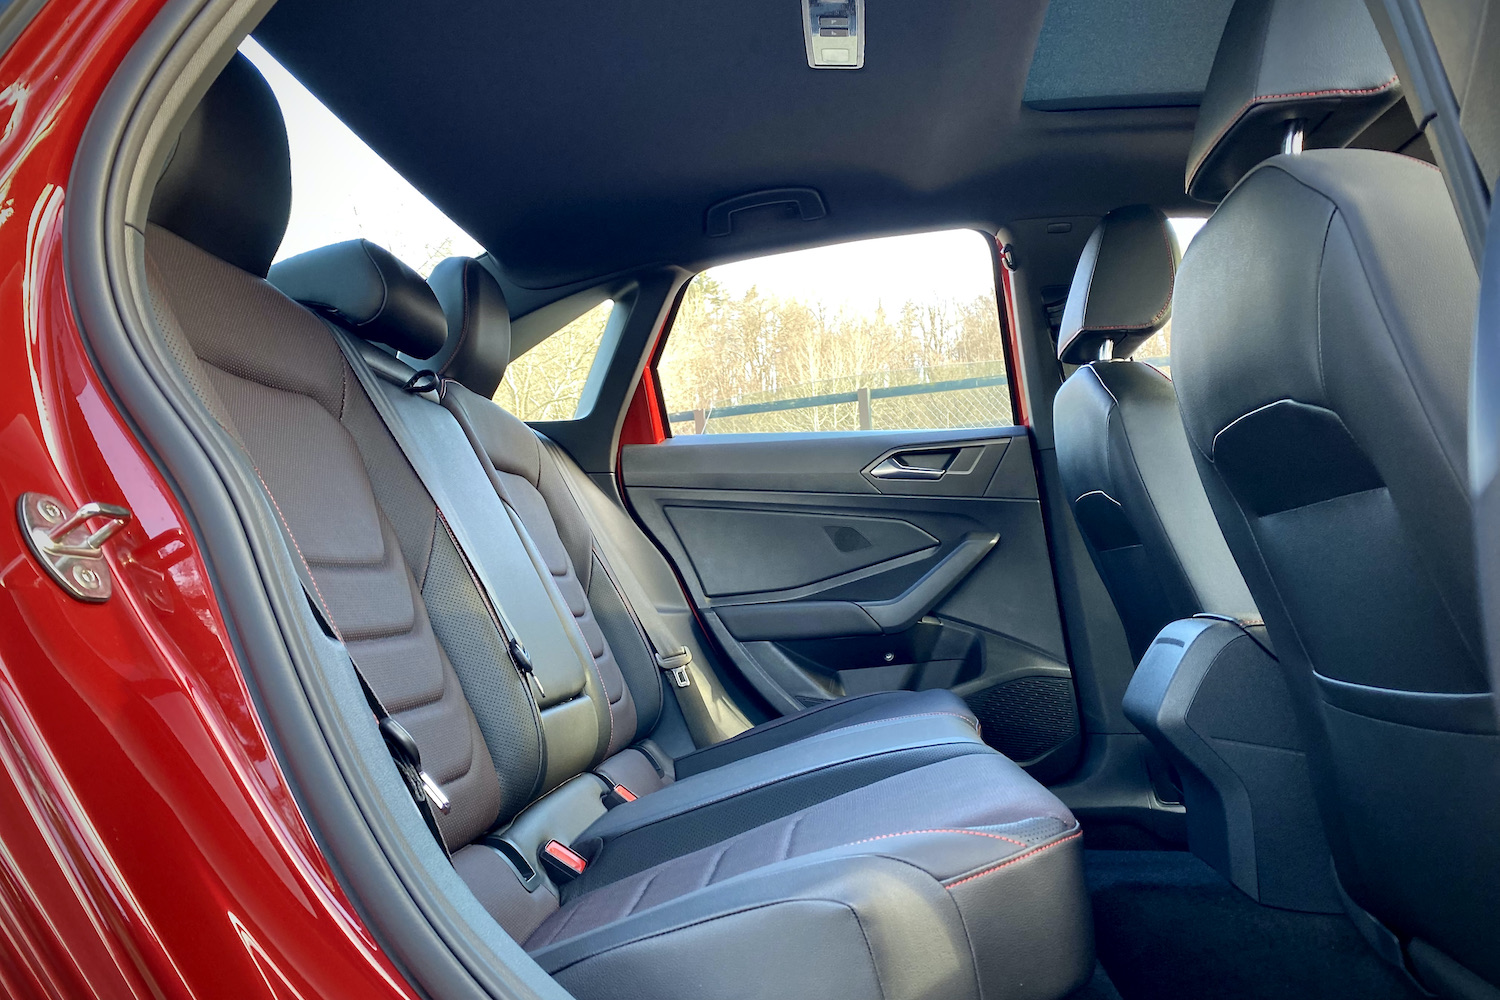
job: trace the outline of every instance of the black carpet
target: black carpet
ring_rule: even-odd
[[[1260,906],[1191,854],[1183,852],[1087,851],[1085,865],[1093,906],[1098,957],[1122,1000],[1254,1000],[1309,997],[1318,1000],[1417,1000],[1422,995],[1377,957],[1345,916],[1298,913]]]
[[[1065,1000],[1122,1000],[1120,993],[1116,990],[1102,966],[1096,963],[1094,973],[1090,981],[1079,990],[1069,995]]]

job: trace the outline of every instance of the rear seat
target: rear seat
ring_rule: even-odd
[[[627,671],[639,711],[639,735],[650,734],[664,697],[649,636],[640,624],[643,612],[658,616],[670,630],[674,646],[688,649],[699,664],[709,658],[695,636],[685,604],[676,616],[662,615],[657,606],[669,590],[681,596],[669,565],[641,531],[564,452],[539,437],[527,425],[492,401],[509,360],[509,316],[503,293],[488,269],[472,258],[449,258],[437,266],[430,281],[447,317],[449,336],[443,350],[424,365],[445,378],[442,401],[464,428],[502,499],[518,512],[530,534],[547,553],[549,565],[576,613],[605,649],[604,660]],[[832,729],[894,718],[949,714],[979,725],[969,706],[949,690],[891,691],[840,699],[745,731],[708,747],[693,749],[673,761],[674,773],[685,776]],[[603,522],[617,536],[613,549],[630,553],[631,561],[609,559],[591,522]],[[607,643],[594,621],[610,625]],[[654,592],[647,592],[644,580],[657,580]],[[672,697],[670,684],[664,694],[669,709]]]
[[[1093,959],[1076,821],[1058,801],[1010,762],[979,743],[967,712],[912,710],[942,705],[940,697],[856,701],[751,730],[724,745],[673,759],[644,744],[663,699],[657,670],[621,670],[587,599],[596,592],[572,568],[593,563],[590,547],[565,546],[553,520],[564,495],[549,489],[546,452],[526,427],[461,395],[470,435],[522,446],[485,448],[482,466],[450,411],[395,387],[414,373],[385,351],[344,337],[263,280],[287,220],[286,139],[274,98],[248,62],[236,56],[190,121],[154,197],[145,244],[151,303],[164,339],[208,409],[243,446],[308,570],[311,589],[381,703],[409,730],[452,809],[435,817],[456,869],[494,918],[566,986],[582,997],[789,995],[1060,997],[1086,978]],[[392,257],[360,241],[278,269],[278,278],[362,337],[419,357],[436,355],[448,335],[440,307],[425,284]],[[581,877],[559,883],[517,875],[547,838],[568,842],[590,862]],[[585,772],[615,763],[633,775],[662,769],[645,796],[605,810],[609,782]],[[516,671],[505,633],[520,630],[538,663],[534,677]],[[440,454],[402,452],[401,440],[429,442]],[[618,646],[640,666],[646,638]]]

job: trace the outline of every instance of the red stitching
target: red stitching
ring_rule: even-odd
[[[927,712],[877,719],[842,727],[837,727],[815,734],[819,736],[839,732],[851,731],[855,729],[885,724],[897,721],[926,717],[954,717],[973,725],[972,721],[966,716],[958,713],[940,712]]]
[[[937,833],[949,833],[979,836],[1006,841],[1023,847],[1027,846],[1027,842],[1013,838],[981,831],[962,829],[928,829],[924,830],[912,830],[899,833],[887,834],[855,841],[845,846],[851,846],[904,836]]]
[[[286,531],[286,535],[296,551],[298,557],[303,563],[308,573],[308,578],[324,611],[325,616],[340,642],[344,641],[339,628],[334,620],[326,601],[319,588],[309,563],[301,549],[273,493],[256,465],[251,461],[252,468],[276,511],[278,517]]]
[[[946,887],[950,890],[1028,858],[1059,845],[1081,837],[1082,830],[1062,839],[1027,852],[990,868],[947,885]]]
[[[1366,88],[1348,88],[1257,96],[1245,102],[1228,121],[1218,131],[1190,170],[1188,187],[1192,187],[1203,164],[1227,132],[1237,124],[1247,111],[1259,104],[1292,99],[1339,95],[1357,96],[1375,94],[1387,89],[1398,83],[1398,76],[1393,76],[1383,83]]]

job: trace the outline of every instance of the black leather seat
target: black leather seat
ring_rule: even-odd
[[[1085,542],[1120,616],[1134,658],[1138,661],[1162,627],[1172,621],[1206,611],[1254,621],[1258,614],[1203,493],[1184,433],[1172,382],[1154,367],[1125,359],[1170,320],[1173,290],[1180,253],[1165,215],[1150,206],[1131,206],[1107,214],[1086,243],[1067,302],[1059,342],[1059,359],[1080,366],[1059,390],[1055,400],[1054,429],[1060,476]]]
[[[1283,136],[1304,129],[1307,146],[1341,146],[1397,99],[1397,80],[1361,0],[1240,0],[1230,17],[1205,96],[1187,176],[1189,194],[1222,202],[1187,254],[1178,282],[1172,366],[1189,437],[1211,502],[1269,629],[1310,737],[1318,793],[1339,879],[1369,936],[1440,995],[1489,997],[1500,980],[1500,746],[1483,657],[1466,470],[1466,409],[1477,278],[1442,178],[1430,164],[1392,153],[1335,147],[1279,156]]]

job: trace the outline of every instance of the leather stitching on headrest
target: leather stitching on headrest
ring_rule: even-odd
[[[1145,329],[1156,325],[1170,307],[1175,289],[1176,256],[1173,252],[1167,227],[1164,221],[1161,225],[1161,233],[1168,256],[1169,268],[1169,287],[1164,303],[1146,323],[1087,326],[1080,327],[1079,333]]]
[[[380,263],[371,252],[369,241],[361,239],[360,243],[361,249],[369,260],[375,272],[379,276],[382,286],[382,301],[374,313],[364,321],[353,324],[359,328],[373,322],[382,316],[389,300],[390,284],[385,273],[382,269]]]
[[[460,356],[471,329],[471,316],[478,311],[478,303],[470,303],[469,274],[471,265],[465,261],[461,266],[461,296],[460,300],[461,318],[459,337],[454,349],[438,371],[446,372]]]
[[[1196,183],[1199,171],[1227,133],[1251,110],[1258,105],[1279,101],[1330,96],[1364,96],[1377,94],[1398,84],[1399,78],[1394,75],[1383,83],[1367,88],[1339,88],[1323,90],[1255,96],[1246,101],[1242,106],[1215,134],[1191,168],[1188,187],[1192,188]]]

